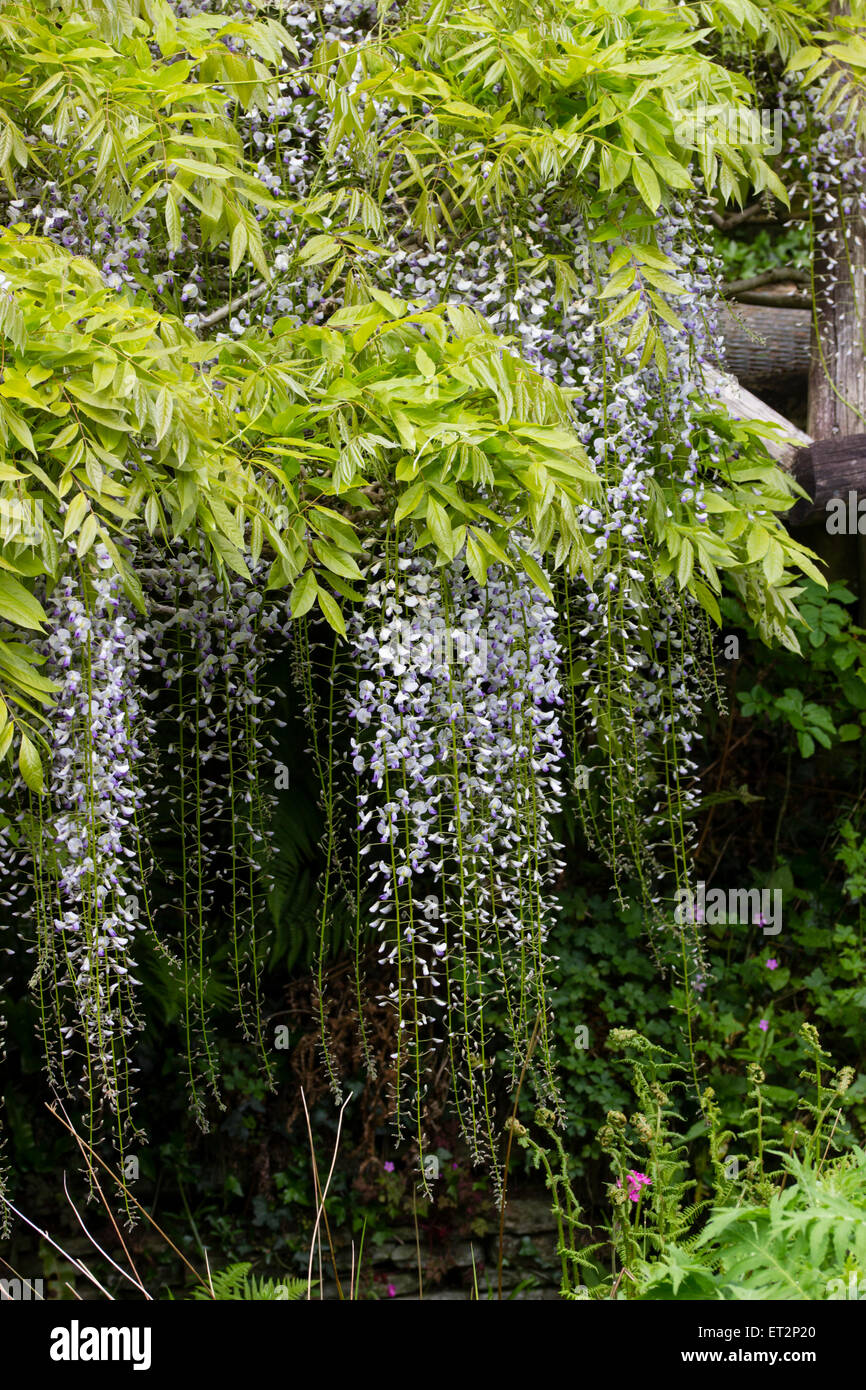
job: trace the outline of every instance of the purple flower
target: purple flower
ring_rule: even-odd
[[[646,1175],[636,1170],[629,1170],[626,1176],[629,1200],[636,1203],[640,1200],[641,1192],[641,1188],[651,1186],[651,1179]],[[622,1188],[622,1179],[617,1179],[617,1187]]]
[[[410,1015],[439,1036],[458,1030],[472,1052],[481,1052],[479,1014],[459,988],[462,942],[498,964],[485,985],[507,1001],[526,959],[538,973],[544,965],[544,943],[555,913],[552,890],[559,853],[551,823],[561,804],[560,652],[555,608],[539,591],[503,567],[492,566],[483,589],[458,561],[443,570],[404,542],[387,568],[378,558],[369,563],[365,602],[351,613],[348,626],[357,674],[347,713],[350,733],[345,772],[356,795],[359,826],[369,797],[375,802],[375,837],[361,837],[377,931],[383,935],[382,955],[393,971],[389,995],[405,1029]],[[419,1105],[411,1079],[417,1064],[404,1069],[407,1114]],[[474,1090],[481,1079],[470,1069],[466,1085]],[[535,886],[526,893],[527,871]]]

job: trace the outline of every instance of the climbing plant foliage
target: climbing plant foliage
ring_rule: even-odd
[[[227,5],[186,0],[18,0],[0,5],[0,825],[9,940],[26,960],[53,1088],[83,1104],[91,1140],[109,1132],[121,1152],[147,1111],[133,1106],[141,951],[159,954],[179,984],[191,1104],[203,1125],[220,1087],[214,1039],[216,975],[227,967],[241,1030],[269,1070],[262,988],[273,843],[275,706],[289,680],[305,714],[325,819],[317,979],[324,1061],[340,1091],[325,1025],[324,971],[337,902],[352,918],[359,999],[371,949],[387,969],[395,1124],[423,1152],[430,1077],[445,1063],[455,1112],[477,1158],[498,1165],[494,1026],[507,1029],[513,1080],[527,1067],[554,1112],[558,1097],[544,974],[555,931],[560,815],[576,816],[622,892],[643,894],[653,948],[692,981],[700,970],[700,940],[671,924],[673,888],[688,878],[697,712],[714,687],[712,649],[723,589],[735,591],[764,639],[794,648],[797,580],[821,576],[781,521],[797,490],[765,449],[767,426],[730,419],[716,397],[718,270],[706,245],[708,209],[755,195],[787,202],[786,169],[762,145],[754,56],[862,139],[863,40],[853,20],[831,21],[823,3],[581,4],[575,0]]]

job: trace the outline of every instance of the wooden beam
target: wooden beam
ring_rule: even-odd
[[[793,459],[792,472],[797,482],[806,489],[810,496],[810,502],[799,501],[785,518],[791,525],[804,525],[827,517],[827,505],[832,499],[841,498],[847,505],[850,493],[866,499],[866,433],[841,438],[813,441],[811,445],[797,450]]]
[[[720,402],[736,420],[757,420],[776,425],[783,434],[780,438],[766,438],[765,445],[768,451],[786,471],[792,471],[797,450],[811,445],[811,438],[759,398],[740,385],[736,378],[706,365],[703,369],[706,386],[713,388]]]
[[[755,390],[802,381],[805,386],[810,366],[811,313],[806,310],[758,307],[752,305],[738,304],[724,309],[720,315],[719,326],[724,345],[725,362],[729,371],[746,389]]]

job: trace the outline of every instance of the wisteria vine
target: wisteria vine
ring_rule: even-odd
[[[212,985],[225,966],[242,1032],[271,1076],[261,983],[267,948],[275,709],[289,656],[302,694],[325,817],[318,979],[323,1058],[334,1073],[321,999],[335,895],[350,903],[359,1001],[371,940],[390,981],[383,1002],[393,1023],[393,1107],[397,1131],[416,1145],[423,1178],[430,1081],[444,1057],[455,1112],[475,1158],[497,1173],[499,1132],[493,1060],[506,1034],[513,1084],[528,1066],[544,1104],[558,1106],[545,970],[555,946],[562,807],[574,806],[589,845],[610,865],[614,892],[641,894],[659,959],[678,957],[685,997],[700,987],[701,953],[694,926],[674,929],[670,902],[689,876],[700,708],[717,689],[709,622],[721,584],[688,592],[694,553],[676,540],[683,517],[701,526],[718,507],[728,453],[704,370],[715,363],[721,273],[707,247],[709,198],[699,181],[652,218],[655,254],[678,278],[636,279],[636,300],[617,318],[601,288],[621,235],[591,191],[538,186],[524,205],[498,209],[485,197],[457,234],[425,237],[400,192],[405,167],[379,166],[373,139],[361,151],[364,178],[351,185],[359,151],[332,137],[333,95],[314,69],[316,50],[358,51],[383,29],[385,7],[368,0],[291,3],[281,13],[299,49],[269,96],[231,113],[238,139],[268,196],[249,217],[266,226],[274,276],[241,280],[190,219],[165,247],[166,207],[146,201],[123,220],[109,202],[87,194],[88,160],[64,134],[56,151],[71,162],[70,182],[25,176],[2,210],[7,227],[27,222],[66,251],[93,259],[106,286],[132,298],[144,291],[215,347],[289,322],[323,328],[336,308],[377,294],[421,309],[445,303],[473,308],[544,378],[566,388],[573,428],[593,467],[594,488],[573,516],[594,563],[567,574],[553,532],[532,543],[512,515],[501,518],[504,548],[482,584],[462,557],[442,565],[389,507],[366,521],[359,588],[331,584],[350,603],[346,640],[272,591],[262,546],[229,514],[223,534],[239,533],[231,579],[213,570],[202,544],[168,539],[156,502],[145,526],[122,539],[141,585],[141,612],[121,589],[111,553],[100,543],[64,554],[57,583],[41,585],[51,631],[36,642],[57,713],[42,741],[48,773],[44,797],[16,773],[3,788],[4,908],[25,923],[51,1086],[85,1101],[91,1143],[105,1118],[121,1157],[132,1133],[139,954],[157,955],[179,988],[191,1109],[203,1127],[220,1088]],[[791,158],[807,172],[820,213],[819,247],[832,268],[847,226],[861,211],[862,155],[838,120]],[[324,264],[301,253],[310,228],[290,202],[303,200],[328,231],[342,184],[350,225],[377,239]],[[676,565],[660,568],[650,535],[662,520]],[[395,109],[366,98],[371,129],[384,130]],[[178,15],[224,9],[176,0]],[[808,128],[803,106],[792,105],[796,131]],[[704,574],[718,557],[705,537]],[[748,520],[769,518],[759,499]]]

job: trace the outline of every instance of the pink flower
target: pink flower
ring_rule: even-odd
[[[388,1296],[392,1298],[396,1296],[396,1287],[392,1284],[388,1284],[387,1289]]]
[[[769,958],[766,962],[766,967],[770,970],[774,970],[778,967],[779,963],[776,958]]]
[[[633,1202],[637,1202],[640,1198],[642,1187],[651,1185],[651,1179],[646,1175],[635,1170],[630,1170],[627,1175],[628,1189],[629,1199]],[[622,1187],[622,1181],[617,1179],[617,1187]]]
[[[769,1027],[768,1019],[762,1018],[759,1023],[759,1027],[762,1031],[766,1032]]]
[[[390,1161],[385,1161],[383,1166],[385,1171],[390,1173],[395,1171],[395,1166],[394,1162]]]

